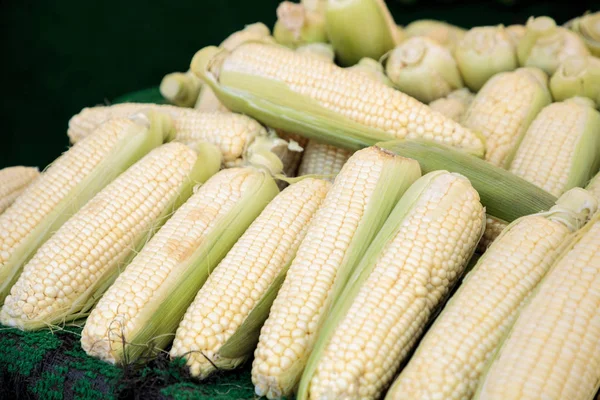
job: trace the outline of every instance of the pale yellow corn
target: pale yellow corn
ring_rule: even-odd
[[[0,170],[0,214],[6,210],[25,189],[28,186],[40,175],[39,170],[34,167],[14,166],[16,167],[8,167]]]
[[[548,273],[523,309],[481,380],[475,399],[522,400],[538,399],[551,400],[588,400],[593,398],[600,384],[600,288],[600,212],[579,232],[576,240],[569,250],[565,252]]]
[[[484,253],[497,238],[508,225],[508,223],[500,219],[494,217],[490,215],[487,215],[486,220],[486,224],[484,233],[478,245],[477,249],[479,253]]]
[[[157,148],[143,158],[96,195],[78,212],[65,223],[35,254],[25,266],[20,277],[11,290],[0,313],[0,320],[4,325],[33,329],[64,322],[63,315],[67,321],[91,305],[87,303],[90,296],[100,296],[106,281],[117,274],[128,256],[144,242],[138,243],[161,223],[159,219],[177,199],[198,158],[193,150],[180,143],[170,143]],[[129,307],[127,302],[122,307]]]
[[[351,151],[333,146],[312,141],[309,141],[304,153],[298,174],[299,176],[312,174],[323,175],[323,178],[333,182],[335,178],[351,155]]]
[[[205,377],[217,368],[226,369],[235,368],[252,353],[231,359],[220,355],[219,350],[241,327],[277,277],[293,259],[300,244],[306,234],[309,223],[325,197],[330,185],[327,181],[308,178],[288,187],[269,204],[238,241],[210,276],[187,311],[177,331],[171,352],[171,357],[184,356],[193,376]]]
[[[475,391],[484,367],[517,317],[520,307],[560,255],[572,233],[584,224],[597,207],[597,203],[590,194],[579,188],[573,193],[566,193],[549,212],[524,217],[513,223],[491,246],[464,280],[420,343],[415,353],[388,393],[386,399],[438,399],[453,400],[470,399]]]
[[[579,103],[573,99],[562,102],[554,103],[544,108],[533,121],[516,153],[509,170],[513,173],[554,195],[559,196],[570,188],[585,185],[600,166],[600,113],[591,106]]]
[[[370,147],[356,152],[346,163],[313,220],[273,304],[269,316],[262,329],[252,368],[252,378],[257,395],[266,395],[269,399],[290,395],[297,384],[323,319],[338,292],[343,288],[350,272],[357,263],[397,200],[406,187],[399,188],[398,183],[404,179],[409,179],[403,184],[409,184],[417,178],[418,166],[408,159],[398,158],[375,147]],[[378,209],[382,214],[373,214]],[[389,190],[399,190],[395,194]],[[386,195],[391,197],[384,201]]]
[[[446,97],[435,100],[428,105],[432,110],[436,111],[449,118],[455,121],[460,122],[463,116],[475,97],[475,95],[465,88],[451,92]]]
[[[534,68],[520,68],[513,72],[499,73],[488,80],[482,89],[478,92],[463,118],[462,123],[468,128],[479,131],[486,137],[486,150],[485,159],[495,165],[507,168],[528,127],[542,108],[551,103],[551,97],[547,87],[547,77],[541,70]]]
[[[600,201],[600,172],[594,176],[588,184],[587,183],[586,189],[591,193]]]
[[[186,310],[211,271],[227,253],[254,219],[278,191],[272,178],[262,171],[249,167],[222,170],[207,181],[186,201],[144,247],[102,297],[88,318],[81,336],[82,347],[88,354],[112,363],[127,364],[149,355],[152,351],[164,349],[172,340],[178,325]]]
[[[223,158],[225,166],[235,166],[240,164],[245,151],[251,142],[257,137],[267,135],[266,130],[255,120],[244,115],[227,112],[204,112],[192,109],[167,105],[162,105],[138,103],[123,103],[110,106],[101,106],[84,109],[70,120],[68,134],[73,143],[85,136],[102,122],[115,117],[125,117],[145,109],[153,109],[170,114],[174,118],[176,134],[175,139],[187,144],[202,142],[209,142],[220,148],[223,154]]]
[[[278,46],[256,43],[246,43],[226,56],[220,65],[215,65],[221,84],[228,86],[228,76],[236,80],[235,85],[244,83],[236,79],[247,81],[253,77],[263,78],[265,82],[274,81],[285,85],[296,95],[304,96],[324,108],[359,124],[385,132],[393,138],[426,138],[481,155],[483,151],[482,141],[477,134],[436,112],[432,112],[430,108],[407,95],[389,87],[365,73],[351,69],[341,68],[332,63]],[[191,68],[196,72],[194,61]],[[202,57],[198,57],[195,61],[200,61]],[[286,92],[281,96],[289,96]]]
[[[331,313],[345,312],[330,336],[314,371],[307,390],[309,399],[377,399],[393,378],[397,369],[416,343],[436,308],[460,277],[475,248],[484,226],[484,210],[477,193],[468,180],[460,175],[439,171],[425,176],[415,183],[416,191],[411,188],[405,195],[410,201],[401,200],[385,225],[391,225],[389,234],[384,224],[385,236],[379,236],[371,246],[378,249],[373,254],[370,250],[358,269],[368,274],[360,287],[353,287],[355,295],[341,298],[342,304]]]

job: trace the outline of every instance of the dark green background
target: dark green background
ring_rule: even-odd
[[[275,9],[280,0],[223,0],[147,1],[137,0],[113,1],[59,0],[55,1],[1,0],[0,5],[0,34],[2,61],[0,80],[3,97],[0,119],[2,123],[0,147],[0,167],[19,164],[44,167],[67,148],[66,126],[69,118],[83,107],[105,102],[128,92],[157,85],[164,74],[176,70],[186,70],[190,59],[196,50],[206,45],[217,44],[229,34],[249,23],[262,21],[271,27],[275,20]],[[400,1],[387,0],[397,22],[403,24],[418,18],[439,18],[465,27],[502,23],[507,24],[524,22],[529,15],[550,15],[560,23],[591,8],[596,1],[559,1],[547,2],[518,0],[510,7],[498,1],[417,1],[415,5],[407,6]]]

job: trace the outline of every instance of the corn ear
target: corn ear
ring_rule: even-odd
[[[37,167],[14,166],[0,169],[0,214],[2,214],[33,181],[39,177],[40,173]]]
[[[413,37],[403,42],[393,49],[387,57],[385,72],[396,88],[424,103],[428,103],[445,96],[451,92],[464,86],[456,61],[449,50],[428,37]]]
[[[324,11],[307,8],[304,4],[299,4],[288,1],[283,1],[277,8],[276,13],[278,18],[274,26],[273,35],[276,41],[281,44],[291,48],[295,48],[304,44],[319,42],[327,42],[327,38]]]
[[[466,85],[471,90],[476,92],[480,90],[487,81],[494,75],[501,72],[512,71],[518,67],[516,48],[506,30],[503,26],[487,26],[483,27],[476,27],[469,30],[458,44],[454,53],[458,67]]]
[[[461,276],[483,231],[485,214],[477,193],[464,176],[444,171],[437,171],[425,175],[411,186],[398,203],[366,253],[330,314],[321,332],[303,375],[297,399],[375,399],[380,397],[402,362],[411,351],[438,307]],[[446,234],[435,234],[443,230]]]
[[[480,159],[438,144],[421,140],[406,140],[378,143],[377,145],[404,157],[415,159],[420,163],[421,169],[425,173],[443,169],[466,176],[479,193],[483,204],[489,214],[505,221],[510,222],[522,216],[540,212],[553,206],[556,201],[556,197],[503,169],[494,166]]]
[[[553,96],[556,101],[560,101],[577,96],[585,96],[596,102],[596,106],[600,108],[600,59],[590,56],[575,56],[569,58],[562,62],[557,70],[552,76],[550,80],[550,87]]]
[[[167,115],[155,113],[137,115],[134,120],[128,119],[115,119],[104,124],[53,162],[16,200],[10,208],[0,215],[0,304],[4,302],[6,296],[20,274],[23,266],[35,253],[38,248],[74,214],[105,186],[154,148],[160,145],[165,138],[172,134],[173,126],[172,121]]]
[[[202,83],[194,74],[188,71],[187,73],[176,72],[165,75],[163,78],[159,87],[160,92],[165,99],[171,103],[181,107],[193,107],[197,101]]]
[[[318,175],[332,182],[343,167],[352,154],[350,151],[325,144],[323,144],[310,140],[304,152],[302,161],[298,172],[299,176],[308,175]]]
[[[597,57],[600,57],[600,11],[594,13],[590,13],[567,22],[566,27],[579,34],[592,54]]]
[[[389,87],[393,87],[393,84],[390,80],[385,74],[385,70],[382,64],[375,60],[370,58],[365,57],[361,59],[358,63],[348,68],[354,71],[365,74],[370,77],[377,80],[382,83]]]
[[[466,33],[465,29],[440,21],[423,19],[414,21],[407,25],[404,29],[405,35],[409,38],[418,36],[427,37],[434,40],[438,43],[452,51],[454,50],[458,43]]]
[[[480,155],[484,152],[483,142],[479,135],[437,113],[431,111],[427,106],[360,73],[342,68],[310,56],[296,53],[280,46],[250,43],[240,47],[231,53],[224,53],[213,47],[204,48],[195,55],[191,66],[192,70],[211,86],[221,101],[230,109],[251,115],[271,127],[297,133],[336,146],[354,150],[371,145],[376,142],[397,137],[426,137],[461,148],[465,151]],[[305,83],[297,85],[296,80]]]
[[[199,111],[210,112],[225,112],[229,111],[219,100],[214,93],[211,88],[211,87],[205,84],[202,84],[196,103],[194,104],[194,108]]]
[[[81,345],[88,354],[112,363],[125,364],[132,362],[144,361],[166,347],[172,340],[178,325],[186,310],[214,268],[278,191],[273,179],[266,173],[251,167],[227,169],[219,172],[202,185],[173,215],[132,261],[105,294],[88,318],[82,333]]]
[[[475,95],[466,88],[463,88],[452,92],[445,97],[436,100],[430,103],[429,107],[433,110],[457,122],[461,121],[468,108],[474,99]]]
[[[477,251],[482,254],[486,252],[491,245],[500,235],[503,231],[509,224],[502,220],[494,217],[490,215],[487,215],[486,220],[486,224],[484,233],[478,244]]]
[[[366,57],[377,59],[393,48],[398,42],[398,30],[384,0],[328,0],[325,15],[327,37],[332,44],[340,63],[345,66],[355,65],[360,59]]]
[[[598,172],[590,181],[587,185],[586,188],[591,194],[595,196],[598,200],[600,203],[600,172]]]

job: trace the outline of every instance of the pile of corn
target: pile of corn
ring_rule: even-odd
[[[231,35],[218,46],[204,47],[192,57],[189,70],[166,75],[159,88],[171,105],[130,103],[86,108],[70,120],[67,134],[74,145],[40,174],[35,168],[13,167],[0,172],[0,323],[25,330],[58,329],[73,321],[84,324],[80,345],[88,354],[114,364],[141,364],[161,352],[185,359],[191,375],[201,380],[220,370],[233,369],[252,359],[252,379],[257,395],[277,399],[294,395],[299,399],[539,399],[589,400],[600,386],[600,184],[600,13],[588,14],[559,27],[550,17],[531,17],[525,25],[476,27],[467,31],[446,23],[424,19],[399,28],[382,0],[281,2],[274,31],[259,22]]]

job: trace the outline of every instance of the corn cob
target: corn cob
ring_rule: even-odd
[[[518,62],[516,52],[516,47],[503,26],[487,26],[483,27],[476,27],[468,31],[458,44],[454,53],[458,67],[467,87],[473,91],[479,91],[488,80],[494,75],[502,72],[515,70],[518,66]]]
[[[0,170],[0,214],[2,214],[16,199],[40,174],[38,168],[32,167],[17,166],[5,168]]]
[[[192,73],[188,72],[185,73],[177,72],[167,74],[163,78],[159,87],[160,92],[165,99],[171,103],[181,107],[193,107],[197,101],[202,84],[200,80]]]
[[[173,215],[132,261],[103,296],[88,318],[82,333],[81,343],[84,350],[91,355],[112,363],[126,364],[147,358],[159,349],[163,349],[172,341],[176,328],[188,307],[212,270],[225,255],[251,223],[278,191],[272,178],[255,168],[248,167],[223,170],[212,177],[193,194]]]
[[[323,200],[330,186],[326,181],[308,178],[288,187],[268,205],[214,271],[189,308],[179,326],[171,352],[171,357],[184,356],[193,376],[205,378],[216,369],[234,369],[251,355],[258,340],[260,328],[267,317],[269,309],[301,242],[305,236],[309,222]]]
[[[500,235],[504,229],[508,226],[508,223],[500,219],[494,217],[490,215],[487,215],[486,220],[486,224],[484,233],[478,245],[477,250],[479,253],[483,254]]]
[[[329,44],[317,42],[315,43],[311,43],[300,46],[296,49],[296,52],[301,53],[310,54],[314,56],[320,57],[322,59],[326,61],[333,62],[335,57],[333,47]]]
[[[220,152],[210,144],[198,155],[185,145],[178,143],[169,143],[152,151],[122,174],[96,195],[72,217],[41,247],[24,267],[23,272],[11,290],[0,313],[0,321],[5,325],[18,327],[24,330],[35,330],[84,317],[102,294],[114,281],[121,269],[146,242],[178,205],[189,197],[195,184],[202,182],[218,171],[220,164]]]
[[[304,153],[298,174],[299,176],[306,175],[323,175],[324,178],[332,182],[341,170],[343,166],[352,154],[350,151],[325,144],[323,144],[313,141],[309,141]]]
[[[388,393],[386,399],[432,399],[437,398],[451,400],[472,398],[484,365],[490,358],[503,337],[517,317],[519,308],[559,256],[574,231],[582,227],[597,207],[597,201],[585,190],[577,188],[564,194],[549,212],[526,216],[512,223],[500,236],[481,258],[442,311],[419,345],[415,353]]]
[[[484,371],[474,399],[487,399],[518,400],[538,399],[557,400],[561,399],[578,400],[592,399],[600,384],[600,314],[600,294],[597,289],[600,285],[600,213],[596,213],[592,220],[578,233],[576,238],[553,266],[526,303],[502,344]]]
[[[398,30],[384,0],[350,0],[348,1],[328,1],[325,13],[325,22],[327,37],[332,44],[339,62],[343,65],[348,66],[356,64],[359,60],[365,57],[377,59],[393,48],[399,43]]]
[[[561,62],[573,56],[585,56],[590,54],[583,41],[577,34],[562,27],[558,27],[552,18],[543,16],[535,18],[531,16],[527,22],[525,35],[519,42],[517,49],[517,54],[520,65],[528,67],[536,67],[551,75],[555,72]]]
[[[228,51],[232,51],[243,43],[250,42],[256,42],[275,43],[269,28],[265,24],[258,22],[246,26],[241,30],[233,33],[220,43],[219,47]]]
[[[205,48],[196,53],[191,66],[192,70],[211,86],[221,101],[232,110],[252,115],[271,127],[297,133],[330,144],[354,150],[388,139],[424,137],[454,146],[481,156],[484,150],[483,141],[478,135],[437,113],[433,112],[425,105],[365,75],[352,70],[340,68],[330,63],[277,46],[249,42],[228,55],[213,47]]]
[[[466,88],[464,88],[452,92],[445,97],[434,101],[429,104],[430,108],[457,122],[461,121],[463,116],[473,100],[475,95]]]
[[[348,68],[349,69],[357,72],[362,73],[371,78],[375,79],[389,87],[393,87],[393,84],[385,74],[385,70],[382,64],[375,60],[370,58],[362,58],[358,63]]]
[[[413,37],[403,42],[391,51],[386,61],[386,73],[397,89],[423,102],[427,103],[447,95],[451,92],[464,86],[462,79],[455,60],[449,50],[431,39],[424,37]]]
[[[503,169],[496,167],[485,161],[442,145],[430,141],[416,140],[401,140],[378,143],[379,146],[401,156],[417,160],[424,174],[443,169],[466,176],[479,194],[488,214],[505,221],[511,222],[520,217],[548,209],[554,205],[557,199],[547,192]]]
[[[452,51],[453,51],[458,43],[466,33],[465,29],[440,21],[423,19],[414,21],[407,25],[404,29],[405,35],[409,38],[418,36],[421,37],[427,37],[434,40],[438,43]]]
[[[553,103],[543,109],[532,123],[516,153],[509,170],[516,175],[542,188],[555,196],[559,196],[570,188],[584,186],[597,171],[600,167],[600,113],[593,108],[593,103],[590,99],[577,97],[564,102]]]
[[[521,39],[525,36],[526,31],[526,27],[524,25],[518,24],[514,24],[516,25],[510,25],[505,28],[505,31],[516,50],[516,48]]]
[[[295,389],[320,327],[334,300],[343,288],[350,274],[403,192],[421,175],[416,161],[395,156],[374,146],[357,152],[346,163],[316,214],[301,245],[270,311],[269,317],[262,328],[252,368],[252,379],[258,396],[266,395],[270,399],[288,395]]]
[[[587,185],[586,188],[591,194],[595,196],[598,200],[600,203],[600,172],[598,172],[590,181]]]
[[[530,124],[542,108],[551,103],[551,98],[547,86],[547,77],[541,70],[533,68],[521,68],[515,71],[497,74],[488,81],[474,99],[462,120],[463,125],[473,130],[480,131],[486,138],[486,150],[485,159],[494,165],[507,168],[522,138]]]
[[[483,232],[485,221],[485,214],[477,193],[463,176],[443,171],[437,171],[424,176],[409,189],[399,202],[365,255],[346,289],[330,314],[308,363],[300,387],[298,399],[377,399],[390,382],[399,366],[413,348],[435,310],[461,276]]]
[[[600,12],[596,12],[587,14],[581,17],[576,18],[568,22],[566,26],[574,32],[578,33],[591,53],[596,57],[600,57]]]
[[[276,10],[277,18],[273,31],[273,35],[276,41],[281,44],[291,48],[295,48],[303,44],[319,42],[327,42],[327,36],[325,22],[324,10],[315,10],[308,8],[303,4],[298,4],[287,1],[282,1]]]
[[[550,80],[550,87],[553,96],[556,101],[561,101],[576,96],[585,96],[596,102],[596,106],[600,108],[600,59],[595,57],[587,56],[578,57],[574,56],[569,58],[561,63],[559,67]]]
[[[155,147],[160,145],[164,137],[172,134],[172,122],[166,115],[152,114],[148,115],[138,115],[135,120],[125,119],[115,119],[101,126],[85,139],[78,143],[56,160],[16,200],[10,208],[0,215],[0,304],[2,304],[19,275],[23,266],[43,243],[73,214],[98,192],[121,173]]]

